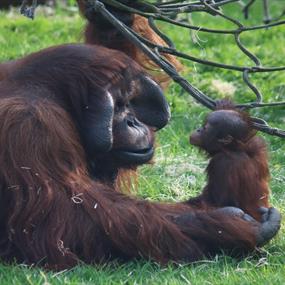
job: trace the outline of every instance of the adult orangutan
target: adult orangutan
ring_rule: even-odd
[[[81,12],[88,22],[85,29],[85,42],[89,44],[95,44],[104,46],[113,49],[119,50],[127,54],[149,72],[153,75],[151,76],[164,87],[166,87],[171,79],[159,68],[138,48],[124,37],[116,28],[97,12],[92,7],[86,0],[77,0],[78,5]],[[149,25],[148,20],[142,16],[124,11],[110,5],[104,4],[107,9],[118,19],[123,23],[134,30],[137,33],[146,39],[154,43],[164,46],[166,44],[153,30]],[[182,70],[182,66],[178,60],[173,56],[168,54],[164,54],[165,58],[178,70]],[[121,0],[122,4],[131,5],[140,5],[133,0]]]
[[[43,50],[16,61],[10,67],[10,71],[0,83],[0,256],[2,260],[24,262],[28,264],[36,264],[57,270],[74,266],[80,261],[88,263],[100,262],[116,258],[124,260],[142,257],[164,263],[170,261],[195,261],[206,257],[221,250],[231,252],[248,252],[270,240],[278,231],[280,224],[280,213],[273,208],[263,210],[262,221],[257,221],[242,211],[229,205],[226,199],[217,206],[206,199],[210,205],[209,209],[191,202],[167,204],[147,201],[124,195],[117,186],[121,170],[134,170],[137,166],[150,160],[153,156],[155,131],[165,126],[169,119],[169,110],[161,89],[135,62],[123,53],[98,46],[64,45]],[[236,199],[243,199],[239,194]]]

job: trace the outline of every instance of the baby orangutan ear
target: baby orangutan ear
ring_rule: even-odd
[[[226,137],[219,139],[218,138],[218,142],[224,145],[228,145],[233,142],[233,137],[231,135],[227,135]]]

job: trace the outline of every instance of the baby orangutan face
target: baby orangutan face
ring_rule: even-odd
[[[226,147],[231,145],[234,141],[243,141],[247,140],[250,135],[252,131],[250,126],[249,121],[247,116],[243,117],[243,114],[237,111],[233,110],[219,110],[213,112],[208,115],[205,122],[202,127],[199,128],[191,134],[190,139],[190,143],[204,150],[210,154],[215,153]]]

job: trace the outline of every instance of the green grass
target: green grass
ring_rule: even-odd
[[[221,255],[212,260],[203,261],[190,265],[170,265],[163,267],[149,261],[136,261],[125,264],[112,263],[104,266],[78,266],[72,270],[58,273],[44,271],[38,268],[29,268],[23,265],[12,266],[0,264],[0,285],[24,284],[172,284],[285,284],[285,234],[284,225],[277,237],[259,252],[249,256],[243,260],[238,260]],[[148,165],[141,168],[137,195],[148,199],[177,201],[186,199],[199,193],[205,182],[204,168],[207,162],[204,156],[188,144],[188,134],[202,122],[207,110],[198,104],[187,94],[181,94],[180,89],[177,85],[171,85],[167,93],[172,111],[172,119],[169,125],[159,133],[155,161],[155,165]],[[82,28],[84,24],[76,12],[68,11],[58,11],[53,15],[47,15],[47,10],[39,12],[34,22],[20,16],[16,12],[0,13],[0,61],[13,59],[48,46],[62,43],[82,41]],[[166,27],[169,34],[174,38],[178,48],[195,55],[230,64],[247,64],[248,60],[244,56],[236,47],[234,41],[228,36],[221,36],[198,33],[200,41],[196,44],[191,41],[188,31],[181,30],[178,32]],[[225,97],[225,89],[219,87],[224,81],[235,87],[235,93],[229,96],[240,102],[253,99],[253,95],[243,84],[240,73],[211,68],[189,62],[185,64],[184,74],[190,82],[214,98]],[[265,65],[285,65],[285,27],[276,27],[268,30],[245,34],[242,38],[251,51],[255,51]],[[269,145],[272,195],[271,202],[285,214],[285,147],[284,140],[264,135]],[[266,101],[275,100],[285,100],[285,71],[277,73],[254,75],[254,81],[263,93]],[[285,108],[253,110],[252,114],[266,118],[273,126],[285,128]],[[210,27],[218,27],[230,28],[229,24],[214,17],[199,14],[195,16],[195,23]],[[275,12],[282,9],[282,1],[273,1]],[[238,14],[237,6],[228,7],[228,13]],[[251,18],[248,23],[253,24],[257,22],[258,18]],[[255,11],[259,12],[257,5]],[[261,5],[260,0],[256,3]]]

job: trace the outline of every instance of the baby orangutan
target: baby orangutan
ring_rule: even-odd
[[[190,139],[190,143],[205,151],[210,156],[210,161],[207,167],[208,182],[201,195],[198,197],[189,201],[200,206],[204,204],[207,207],[214,207],[229,206],[239,208],[256,219],[260,221],[262,213],[262,209],[269,207],[268,196],[269,198],[269,185],[268,187],[269,173],[265,141],[260,137],[256,136],[256,132],[252,127],[251,120],[247,113],[235,109],[230,102],[223,101],[220,108],[209,114],[204,125],[191,134]]]

